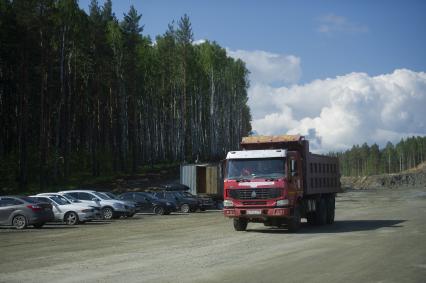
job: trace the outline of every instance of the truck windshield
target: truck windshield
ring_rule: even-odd
[[[227,166],[226,179],[235,179],[239,180],[243,179],[264,178],[281,178],[285,176],[285,158],[264,158],[260,159],[229,159],[227,162]]]

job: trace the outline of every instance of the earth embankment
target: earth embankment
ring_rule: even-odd
[[[345,189],[371,189],[392,188],[415,187],[426,187],[426,162],[421,164],[417,167],[400,173],[390,174],[385,174],[368,176],[352,177],[345,177],[345,176],[341,178],[342,187]]]

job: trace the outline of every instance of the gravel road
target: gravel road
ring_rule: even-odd
[[[336,224],[320,227],[309,227],[305,222],[299,234],[290,234],[284,229],[274,229],[258,224],[249,224],[247,232],[235,232],[230,220],[224,218],[221,212],[211,211],[186,215],[180,214],[161,216],[138,214],[134,218],[69,227],[57,224],[47,225],[42,229],[29,229],[21,231],[0,227],[0,282],[269,282],[426,282],[426,188],[410,188],[375,191],[354,191],[343,193],[337,198]]]

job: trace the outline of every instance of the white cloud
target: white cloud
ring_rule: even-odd
[[[207,41],[204,39],[201,39],[193,41],[193,45],[199,45],[204,43]]]
[[[268,84],[273,83],[283,84],[288,83],[295,83],[300,79],[301,73],[300,58],[290,55],[279,54],[256,50],[255,51],[239,50],[234,51],[227,49],[228,55],[234,58],[243,60],[251,73],[250,76],[252,82]]]
[[[280,110],[272,102],[276,96],[277,89],[269,85],[283,85],[296,83],[300,79],[301,73],[300,58],[292,55],[279,54],[256,50],[256,51],[237,50],[235,51],[228,49],[227,50],[228,55],[234,58],[243,60],[246,64],[246,66],[250,72],[250,88],[248,92],[249,98],[248,104],[249,104],[254,119],[264,117],[269,113],[274,113]]]
[[[307,84],[301,85],[296,84],[300,78],[302,72],[299,57],[292,55],[276,54],[263,51],[227,50],[230,56],[243,60],[251,73],[248,94],[249,98],[248,102],[253,116],[252,126],[254,131],[264,135],[293,134],[303,134],[311,141],[311,148],[318,152],[324,152],[348,149],[355,144],[374,143],[384,146],[387,141],[398,142],[401,138],[414,135],[426,135],[426,73],[402,69],[396,70],[392,73],[372,77],[365,73],[354,73],[322,80],[315,80]],[[329,29],[344,29],[356,31],[357,27],[351,24],[343,17],[329,15],[324,21],[335,25]]]
[[[319,25],[317,28],[317,32],[324,34],[330,34],[338,32],[360,33],[364,33],[369,31],[367,26],[351,22],[347,18],[333,14],[329,14],[324,16],[318,19]]]
[[[400,138],[413,135],[426,135],[426,76],[425,72],[416,72],[405,69],[400,69],[388,74],[372,77],[364,73],[354,73],[330,79],[319,80],[303,85],[296,85],[289,87],[273,88],[266,85],[257,84],[249,92],[249,101],[262,101],[261,105],[253,107],[252,112],[262,111],[254,114],[253,128],[260,134],[283,134],[283,133],[308,135],[310,139],[314,140],[313,146],[318,151],[341,150],[346,149],[355,144],[370,143],[376,142],[383,146],[387,141],[397,142]]]

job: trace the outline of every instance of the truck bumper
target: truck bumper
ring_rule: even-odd
[[[290,216],[290,208],[286,207],[284,208],[225,208],[224,211],[224,215],[225,217],[236,218],[259,218],[282,217],[286,217]]]

